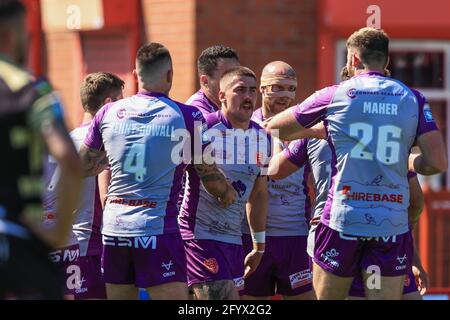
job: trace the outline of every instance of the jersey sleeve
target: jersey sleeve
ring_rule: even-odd
[[[418,117],[418,123],[416,135],[417,137],[431,131],[439,130],[436,123],[431,110],[430,106],[427,101],[423,94],[416,90],[412,89],[412,90],[416,97],[418,101],[419,108]]]
[[[96,114],[94,118],[89,127],[88,132],[84,140],[84,144],[89,148],[99,150],[103,147],[103,141],[101,131],[101,125],[104,118],[106,114],[113,104],[114,103],[110,103],[103,106]]]
[[[301,103],[293,107],[292,110],[294,116],[298,123],[304,127],[308,128],[314,125],[324,119],[327,112],[327,107],[331,102],[333,98],[335,92],[338,86],[332,86],[323,89],[316,92]]]
[[[186,143],[191,144],[186,148],[190,148],[192,157],[191,156],[192,160],[196,160],[196,156],[202,156],[203,152],[206,147],[210,142],[205,133],[208,129],[207,123],[204,117],[202,112],[195,107],[178,103],[179,108],[182,112],[184,119],[186,128],[190,135],[190,139],[186,139]],[[201,155],[195,154],[201,151]]]
[[[283,154],[286,159],[287,159],[299,168],[303,166],[307,163],[308,159],[307,147],[308,143],[308,139],[300,139],[298,140],[292,141],[288,146],[288,147],[283,150]]]

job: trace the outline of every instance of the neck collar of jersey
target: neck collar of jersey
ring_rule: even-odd
[[[136,95],[143,97],[155,97],[157,98],[162,97],[166,97],[167,99],[167,95],[163,93],[157,92],[141,91]]]

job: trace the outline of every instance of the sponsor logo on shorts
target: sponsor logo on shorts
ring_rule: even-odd
[[[396,235],[392,236],[382,237],[358,237],[360,240],[365,241],[369,241],[373,240],[377,242],[382,241],[385,243],[390,243],[388,242],[396,243]]]
[[[73,262],[77,260],[78,260],[80,253],[79,248],[75,249],[74,249],[66,248],[68,249],[64,249],[55,251],[49,253],[49,257],[54,263],[65,262]]]
[[[336,249],[332,248],[332,249],[321,254],[321,257],[324,263],[335,269],[339,268],[340,264],[334,259],[332,259],[338,256],[339,256],[339,252]]]
[[[237,290],[240,291],[244,289],[245,281],[243,277],[240,277],[233,279],[234,284]]]
[[[394,268],[398,271],[406,269],[406,265],[405,263],[407,259],[407,257],[405,253],[403,256],[397,256],[397,261],[401,264],[397,266]]]
[[[103,236],[103,245],[122,247],[127,247],[139,249],[139,248],[146,249],[150,248],[154,250],[157,248],[157,237],[155,236],[128,237],[115,237]]]
[[[312,282],[312,274],[310,270],[311,269],[308,269],[292,274],[289,277],[292,290],[293,289],[309,284]]]
[[[372,241],[378,242],[382,241],[385,243],[396,243],[397,237],[396,235],[384,237],[380,237],[366,236],[368,237],[360,236],[356,236],[346,235],[341,232],[340,231],[339,235],[341,239],[353,241],[361,240],[362,241]]]
[[[168,272],[164,272],[163,275],[163,277],[170,277],[175,275],[177,273],[174,271],[170,271],[170,270],[173,265],[173,263],[171,259],[168,263],[162,262],[162,264],[161,266]]]
[[[215,258],[212,258],[205,260],[203,263],[207,270],[212,273],[215,274],[217,274],[219,270],[219,266],[217,261]]]

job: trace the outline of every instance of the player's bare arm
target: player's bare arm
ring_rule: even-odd
[[[411,154],[409,157],[409,169],[423,175],[431,175],[443,172],[447,170],[448,166],[447,152],[445,144],[440,131],[431,131],[422,135],[417,138],[417,144],[423,153],[417,154]]]
[[[98,176],[98,184],[100,200],[102,205],[103,210],[106,204],[108,188],[111,180],[111,171],[108,169],[104,169]]]
[[[255,181],[253,188],[246,206],[247,217],[250,228],[253,235],[259,234],[260,235],[265,233],[266,227],[268,203],[267,176],[260,176]],[[263,239],[259,239],[256,235],[253,239],[258,241],[253,241],[253,249],[246,257],[244,262],[245,268],[244,278],[245,278],[255,271],[261,261],[265,248],[265,235]]]
[[[219,170],[215,164],[208,164],[204,163],[200,164],[194,165],[196,171],[199,176],[206,191],[217,198],[221,206],[221,207],[225,208],[235,202],[236,193],[234,189],[229,183],[223,174]]]
[[[271,179],[276,180],[284,179],[292,174],[299,169],[297,166],[288,159],[286,157],[283,152],[274,155],[270,161],[269,166],[268,175]]]
[[[418,252],[416,246],[414,246],[414,254],[413,258],[412,269],[420,294],[423,295],[426,293],[427,289],[429,286],[429,282],[428,275],[423,266]]]
[[[416,176],[409,179],[410,200],[410,204],[408,208],[409,224],[414,229],[418,221],[424,206],[424,196],[418,180]]]
[[[105,151],[93,149],[86,146],[87,145],[82,145],[80,149],[79,153],[82,163],[82,169],[83,177],[93,176],[97,175],[105,169],[108,163]]]
[[[292,112],[292,108],[289,108],[271,118],[267,123],[266,130],[271,134],[278,137],[282,140],[290,141],[302,138],[307,137],[307,133],[306,128],[299,124]]]

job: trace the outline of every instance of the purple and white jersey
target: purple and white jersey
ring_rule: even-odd
[[[187,105],[190,105],[195,107],[198,109],[205,115],[216,112],[216,111],[220,109],[219,107],[215,105],[215,103],[211,101],[201,89],[198,91],[189,98],[186,102]]]
[[[418,92],[407,87],[399,81],[384,76],[376,72],[371,72],[356,76],[335,86],[328,87],[317,92],[300,104],[291,109],[298,122],[305,127],[310,127],[323,119],[329,134],[328,142],[332,153],[332,170],[330,190],[321,220],[324,224],[337,231],[356,236],[388,236],[402,234],[408,231],[408,220],[409,192],[407,176],[409,154],[415,138],[425,133],[437,129],[431,110],[424,97]]]
[[[101,204],[97,181],[97,177],[88,177],[83,180],[83,191],[80,203],[77,209],[73,226],[73,230],[76,235],[77,236],[80,248],[80,256],[87,256],[100,255],[102,252],[102,241],[101,232],[102,214],[103,210]],[[89,126],[88,124],[73,130],[70,134],[73,141],[78,151],[79,150],[88,132]]]
[[[322,213],[326,203],[329,191],[331,172],[331,150],[326,140],[310,139],[300,139],[291,142],[288,147],[283,152],[285,157],[300,168],[306,165],[309,165],[314,181],[315,195],[315,200],[313,218],[320,217]],[[310,226],[309,230],[307,251],[310,256],[313,256],[315,228],[316,230],[318,224],[315,224]]]
[[[55,159],[49,154],[45,154],[43,164],[43,173],[44,189],[42,198],[43,208],[43,217],[42,224],[43,228],[48,230],[52,229],[56,226],[57,212],[57,192],[56,188],[59,181],[60,175],[60,169]],[[68,240],[64,247],[72,246],[78,244],[77,238],[72,229]]]
[[[250,160],[251,157],[257,157],[256,153],[252,154],[251,150],[263,150],[267,145],[263,141],[270,144],[270,139],[263,129],[256,123],[251,120],[248,130],[235,130],[220,111],[219,111],[206,116],[208,130],[203,134],[209,139],[215,138],[211,144],[214,148],[213,155],[217,166],[231,183],[237,193],[236,201],[226,209],[219,207],[217,199],[209,194],[201,184],[200,178],[192,166],[188,167],[184,198],[179,218],[181,233],[184,240],[200,239],[222,241],[220,242],[242,245],[242,219],[246,218],[245,207],[256,180],[261,174],[262,167],[267,167],[267,162],[259,163],[256,159]],[[230,137],[239,131],[251,137],[238,142]]]
[[[186,165],[180,157],[184,148],[190,148],[192,153],[195,139],[187,139],[179,134],[189,133],[192,138],[196,132],[194,121],[201,126],[205,119],[197,109],[174,101],[163,94],[146,92],[105,105],[96,115],[84,143],[87,147],[99,150],[104,145],[111,171],[111,181],[108,191],[108,198],[104,209],[102,233],[108,236],[133,237],[166,234],[179,232],[177,217],[178,212],[177,201],[181,187],[181,181]]]
[[[304,236],[308,234],[310,213],[311,207],[310,200],[308,194],[307,180],[310,170],[309,165],[300,167],[300,169],[285,179],[275,180],[269,179],[268,184],[268,192],[269,196],[267,216],[266,233],[267,236]],[[259,124],[264,120],[262,112],[262,108],[258,108],[253,115],[252,120]],[[243,232],[249,234],[250,232],[246,218],[243,225]],[[277,142],[282,149],[285,149],[285,145],[281,141],[277,140]]]

